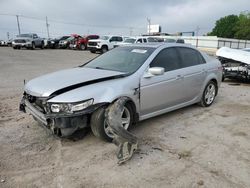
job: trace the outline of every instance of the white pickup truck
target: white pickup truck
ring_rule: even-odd
[[[104,53],[111,49],[113,49],[115,44],[119,42],[121,42],[125,39],[121,36],[111,35],[104,35],[106,36],[102,36],[98,39],[89,40],[88,43],[88,49],[93,53],[97,53],[95,52],[100,51],[102,53]]]

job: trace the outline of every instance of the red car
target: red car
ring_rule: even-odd
[[[97,35],[86,35],[88,36],[84,36],[75,41],[75,42],[74,48],[77,49],[82,50],[86,50],[87,48],[88,40],[95,39],[99,39],[99,36]]]

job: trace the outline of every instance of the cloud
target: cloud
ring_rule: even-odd
[[[103,1],[99,0],[75,0],[73,1],[62,0],[0,0],[0,14],[24,15],[26,17],[20,17],[21,32],[35,32],[42,36],[47,36],[46,32],[45,17],[48,16],[50,27],[50,32],[52,36],[74,33],[85,34],[89,33],[100,34],[116,33],[118,34],[129,35],[131,31],[136,35],[146,32],[147,22],[146,18],[150,18],[152,24],[161,24],[163,32],[172,33],[180,31],[194,31],[199,25],[201,34],[208,32],[212,29],[216,20],[223,16],[230,14],[238,14],[250,6],[250,1],[246,0],[228,0],[226,3],[222,0],[168,0],[138,0],[134,1],[130,0],[125,1],[119,0],[107,0]],[[6,38],[6,32],[9,32],[12,38],[18,33],[16,20],[16,16],[8,16],[0,15],[0,38]],[[32,19],[28,17],[37,18]]]

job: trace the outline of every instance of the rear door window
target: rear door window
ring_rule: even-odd
[[[198,51],[194,49],[182,47],[178,47],[178,51],[180,55],[181,60],[181,64],[182,68],[193,66],[205,63],[205,60],[204,59]]]
[[[177,52],[176,48],[165,48],[156,56],[152,62],[151,61],[150,67],[161,67],[165,68],[165,72],[175,70],[181,68],[181,65],[180,58]]]

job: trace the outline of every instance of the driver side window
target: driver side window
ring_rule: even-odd
[[[166,48],[164,49],[158,53],[158,54],[151,63],[150,66],[151,67],[161,67],[165,68],[165,72],[175,70],[181,68],[181,65],[179,56],[176,49],[174,48]]]

